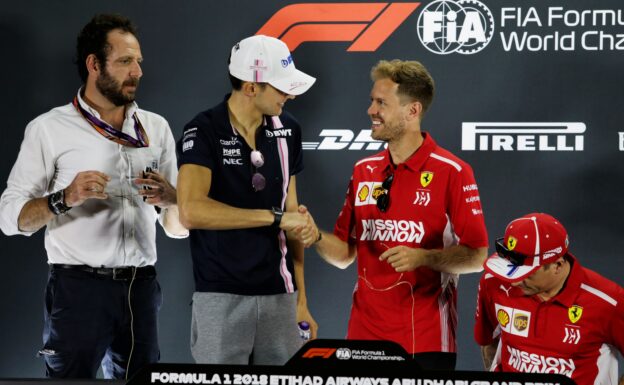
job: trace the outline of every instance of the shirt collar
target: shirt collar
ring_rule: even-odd
[[[226,130],[229,134],[240,136],[240,135],[236,129],[231,123],[228,109],[227,102],[231,95],[231,93],[225,94],[225,96],[221,104],[215,108],[215,112],[222,117],[223,120],[221,122],[222,129]],[[272,117],[264,115],[263,117],[262,124],[259,129],[263,130],[268,129],[269,125],[273,128],[274,124]]]
[[[568,253],[566,257],[571,265],[571,268],[564,287],[553,299],[553,300],[557,301],[567,307],[569,307],[573,305],[578,295],[582,283],[585,277],[585,274],[582,268],[574,256]]]
[[[431,154],[437,147],[437,144],[431,136],[431,135],[425,132],[422,132],[423,137],[423,141],[420,147],[403,163],[402,163],[396,167],[404,167],[416,172],[421,170],[424,164]],[[387,148],[382,154],[386,164],[383,170],[386,170],[394,168],[389,151]]]
[[[77,96],[78,102],[83,109],[87,111],[92,115],[96,117],[101,120],[102,119],[98,111],[94,109],[87,103],[83,100],[82,95],[84,87],[82,87],[77,91]],[[137,110],[139,106],[134,101],[126,105],[125,112],[125,119],[128,119],[132,117]]]

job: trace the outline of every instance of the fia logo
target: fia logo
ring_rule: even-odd
[[[350,349],[346,348],[338,348],[336,352],[336,358],[342,360],[347,360],[351,358],[352,354]]]
[[[492,13],[487,6],[477,0],[437,0],[428,4],[421,13],[418,20],[418,35],[422,44],[431,52],[444,55],[453,53],[468,54],[474,54],[485,48],[492,39],[494,32],[494,21]]]

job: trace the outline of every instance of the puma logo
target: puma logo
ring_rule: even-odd
[[[376,167],[377,169],[377,166],[373,166],[375,167],[369,165],[365,166],[370,170],[371,174],[373,172]]]
[[[500,285],[500,289],[501,289],[506,292],[507,296],[511,295],[510,294],[509,292],[511,289],[511,287],[506,288],[502,285]]]

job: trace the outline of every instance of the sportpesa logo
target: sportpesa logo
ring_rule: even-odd
[[[495,25],[493,15],[489,8],[479,1],[475,0],[437,0],[428,4],[421,13],[418,20],[418,35],[421,42],[428,50],[434,53],[445,55],[453,53],[466,54],[474,54],[485,48],[493,37]]]

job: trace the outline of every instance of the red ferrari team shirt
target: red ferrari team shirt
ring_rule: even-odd
[[[358,280],[355,286],[347,339],[383,339],[398,342],[410,353],[425,352],[456,352],[455,331],[457,322],[456,303],[457,276],[422,267],[407,273],[397,273],[387,262],[377,259],[386,249],[402,245],[414,248],[441,249],[458,244],[472,248],[487,247],[487,236],[477,186],[470,166],[449,152],[438,146],[429,134],[424,133],[424,143],[405,163],[393,166],[388,150],[356,162],[345,202],[334,229],[334,234],[342,240],[357,245]],[[386,191],[380,185],[391,173],[393,178],[389,193],[390,202],[386,212],[381,212],[377,205],[377,198]]]
[[[522,290],[489,274],[484,274],[480,280],[474,335],[478,345],[490,345],[500,337],[497,353],[491,370],[562,374],[572,378],[579,385],[598,385],[617,384],[617,350],[624,353],[624,289],[613,282],[582,266],[571,255],[572,269],[564,288],[558,295],[547,301],[543,301],[537,296],[524,296]]]

